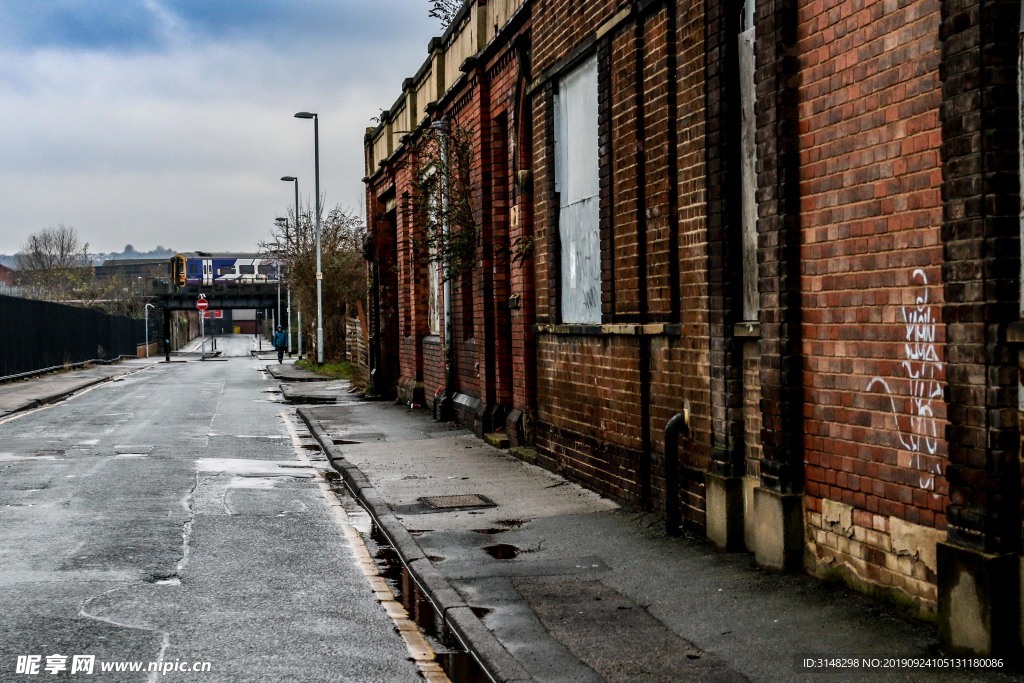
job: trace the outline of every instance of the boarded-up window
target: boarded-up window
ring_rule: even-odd
[[[439,279],[436,244],[435,240],[428,240],[427,283],[427,314],[428,330],[430,335],[439,335],[441,326],[440,319],[440,312]],[[428,212],[430,216],[438,216],[438,197],[434,194],[430,194],[428,201]],[[428,179],[436,173],[436,169],[432,165],[424,172]],[[428,226],[426,230],[434,230],[435,226]],[[432,183],[426,182],[424,186],[431,187]]]
[[[1018,176],[1021,187],[1024,187],[1024,3],[1022,3],[1019,27],[1018,42],[1018,119],[1019,159]],[[1020,276],[1020,293],[1019,302],[1020,317],[1024,320],[1024,193],[1022,191],[1020,201],[1020,215],[1019,224],[1021,265]],[[1018,384],[1018,409],[1024,412],[1024,382]]]
[[[559,216],[559,230],[561,245],[561,318],[566,323],[601,323],[601,263],[599,231],[599,179],[597,59],[592,57],[569,73],[560,81],[555,103],[555,180],[560,199]]]
[[[754,0],[746,0],[743,10],[742,29],[738,39],[741,116],[741,188],[742,246],[743,314],[744,320],[757,320],[759,311],[757,254],[757,214],[756,191],[757,182],[756,169],[757,160],[755,135],[756,129],[754,114],[755,109]]]
[[[1024,188],[1024,4],[1022,2],[1018,38],[1018,94],[1019,106],[1018,110],[1019,118],[1018,132],[1019,146],[1019,180]],[[1020,309],[1021,317],[1024,318],[1024,192],[1021,192],[1020,199],[1021,272],[1020,285]],[[1021,384],[1021,406],[1024,410],[1024,384]]]

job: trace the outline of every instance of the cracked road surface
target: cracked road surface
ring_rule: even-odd
[[[282,404],[260,362],[248,357],[249,337],[221,339],[228,361],[160,364],[116,382],[101,385],[53,406],[0,421],[0,681],[79,677],[69,673],[74,655],[95,655],[94,681],[422,681],[405,643],[371,589],[340,507],[325,497],[321,471],[329,466],[296,442],[293,410]],[[208,673],[100,672],[102,662],[208,662]],[[41,656],[39,676],[15,675],[18,656]],[[67,669],[56,676],[46,674],[47,656],[64,655]]]

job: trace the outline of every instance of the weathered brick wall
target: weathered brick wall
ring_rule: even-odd
[[[422,353],[420,341],[428,328],[426,305],[426,265],[419,256],[418,242],[422,241],[422,229],[415,217],[413,202],[410,193],[413,170],[407,158],[402,160],[394,169],[395,187],[401,189],[395,200],[397,245],[396,266],[397,270],[399,321],[399,376],[397,386],[398,397],[406,403],[412,403],[420,400],[417,389],[420,385],[422,374]]]
[[[367,187],[367,229],[370,248],[374,260],[368,277],[376,284],[375,296],[369,297],[367,314],[370,339],[369,370],[376,373],[374,391],[385,396],[395,396],[401,372],[400,309],[399,272],[397,262],[399,240],[396,211],[393,202],[395,183],[394,173],[390,170],[382,170]]]
[[[538,442],[552,469],[584,482],[599,492],[617,499],[639,504],[640,494],[637,478],[641,427],[636,402],[639,395],[640,376],[637,358],[637,339],[633,337],[559,337],[544,334],[538,342]]]
[[[950,541],[960,546],[989,554],[1021,552],[1021,430],[1018,392],[1017,349],[1006,343],[1007,326],[1020,319],[1020,257],[1019,96],[1016,86],[1019,51],[1020,3],[995,0],[942,0],[942,101],[945,210],[942,231],[945,253],[943,275],[949,359],[948,382],[950,429],[949,477],[952,500],[948,512]]]
[[[756,340],[744,343],[742,347],[743,417],[742,421],[744,450],[744,466],[742,472],[745,476],[758,479],[760,475],[760,461],[762,457],[761,438],[760,439],[762,425],[760,409],[761,388],[760,383],[760,349]]]
[[[534,24],[534,66],[540,78],[533,89],[536,257],[538,321],[544,324],[538,339],[538,443],[543,463],[618,499],[659,509],[664,506],[663,433],[666,423],[688,400],[694,419],[676,457],[683,466],[682,498],[687,526],[698,530],[704,528],[703,473],[707,466],[710,440],[707,316],[704,111],[703,4],[698,2],[594,3],[555,2],[536,9]],[[552,97],[560,75],[576,58],[597,54],[600,157],[600,209],[602,324],[584,329],[559,326],[560,251],[557,202],[554,192]]]
[[[535,392],[532,350],[534,305],[532,278],[530,183],[514,175],[530,165],[530,149],[521,136],[531,133],[522,113],[529,70],[529,13],[523,9],[486,48],[461,63],[460,72],[430,109],[433,120],[445,119],[453,137],[468,140],[470,165],[468,185],[477,239],[471,266],[451,282],[452,358],[452,390],[468,400],[457,402],[457,417],[477,429],[504,429],[504,415],[514,408],[529,414]],[[429,315],[429,269],[438,267],[425,261],[423,218],[416,215],[414,177],[421,162],[414,151],[427,130],[422,126],[414,131],[404,132],[393,153],[380,170],[369,168],[368,205],[379,207],[371,221],[374,235],[389,242],[374,255],[381,260],[381,318],[393,310],[398,332],[395,344],[382,346],[382,367],[397,367],[399,397],[411,402],[421,386],[425,403],[432,408],[437,389],[446,385],[443,311],[439,333],[431,334]],[[428,103],[406,99],[402,107],[424,107]],[[437,45],[440,50],[457,38],[452,33]],[[373,146],[373,135],[367,140],[371,149],[386,149],[386,145]],[[517,307],[511,311],[509,299],[516,295]],[[438,307],[443,309],[443,294],[438,295]],[[438,289],[445,287],[439,274]]]
[[[884,3],[868,3],[858,9],[840,0],[798,3],[800,198],[802,241],[800,251],[803,329],[805,501],[809,543],[821,570],[838,566],[850,571],[856,579],[888,586],[934,606],[935,565],[922,556],[909,557],[902,537],[908,524],[942,532],[950,492],[946,478],[945,328],[942,321],[941,166],[940,159],[939,0],[924,0],[885,10]]]
[[[485,398],[482,390],[484,345],[493,342],[484,336],[481,321],[482,310],[489,294],[485,290],[481,263],[484,249],[483,224],[485,215],[489,218],[484,202],[489,198],[489,188],[483,187],[482,158],[483,151],[481,140],[490,123],[489,112],[483,111],[488,101],[484,91],[490,84],[482,81],[476,69],[466,74],[464,86],[449,93],[449,102],[444,110],[452,129],[458,135],[469,135],[472,162],[469,179],[477,229],[477,250],[473,267],[452,282],[452,305],[455,387],[458,392],[481,400]]]
[[[743,373],[742,341],[733,337],[734,325],[743,319],[742,284],[741,156],[739,67],[737,41],[740,25],[740,13],[733,4],[720,0],[709,0],[705,3],[703,60],[706,80],[705,131],[708,255],[707,261],[709,357],[713,458],[712,466],[716,473],[726,476],[744,474],[741,462],[745,437],[752,434],[750,429],[744,430],[744,417],[757,416],[758,444],[760,427],[759,386],[752,408],[743,404],[743,398],[760,369],[757,363]]]

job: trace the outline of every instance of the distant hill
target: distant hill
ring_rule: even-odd
[[[117,252],[90,254],[93,259],[94,264],[99,265],[108,260],[137,259],[154,259],[159,258],[170,259],[177,251],[160,245],[149,251],[137,251],[131,244],[127,244],[122,252]]]
[[[160,245],[149,251],[138,251],[129,243],[122,252],[97,253],[89,253],[93,265],[101,265],[108,260],[139,259],[170,259],[177,251]],[[16,262],[15,255],[0,254],[0,264],[12,268],[16,268]]]

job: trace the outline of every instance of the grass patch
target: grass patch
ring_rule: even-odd
[[[349,380],[353,379],[356,369],[354,364],[348,361],[327,361],[322,365],[317,365],[316,362],[306,359],[297,360],[295,365],[300,368],[325,376],[337,379]]]

